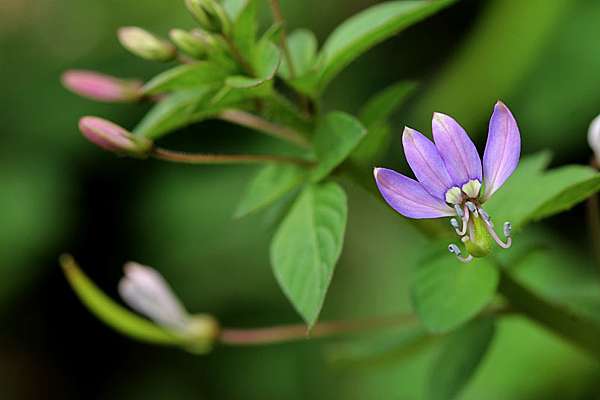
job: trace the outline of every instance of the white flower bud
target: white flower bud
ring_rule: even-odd
[[[129,262],[124,266],[125,277],[121,279],[118,290],[123,299],[130,307],[153,320],[158,324],[181,333],[187,333],[190,321],[190,316],[174,294],[165,280],[157,271],[149,267],[133,262]]]
[[[594,153],[595,159],[597,164],[600,164],[600,115],[598,115],[591,123],[588,130],[588,142]]]

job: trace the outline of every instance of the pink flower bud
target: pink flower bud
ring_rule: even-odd
[[[71,91],[83,97],[89,98],[97,101],[108,102],[128,102],[138,100],[142,95],[142,82],[135,80],[125,80],[92,71],[80,70],[69,70],[64,73],[61,79],[64,86]]]
[[[97,117],[87,116],[80,119],[79,124],[79,129],[85,137],[93,143],[106,150],[120,154],[143,158],[147,156],[152,147],[152,141],[144,137],[134,135],[123,128],[107,120]]]

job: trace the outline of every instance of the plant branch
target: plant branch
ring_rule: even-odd
[[[150,155],[157,159],[172,162],[192,164],[237,164],[260,163],[284,163],[305,166],[311,166],[311,162],[300,158],[272,155],[261,155],[239,154],[232,155],[218,154],[192,153],[181,152],[164,149],[156,146],[152,151]]]
[[[406,325],[417,323],[417,319],[412,315],[403,315],[368,319],[353,321],[334,321],[317,323],[310,332],[304,324],[298,324],[249,329],[223,328],[219,338],[220,342],[227,345],[242,346],[261,345],[295,341],[313,338],[363,332],[374,330]]]
[[[311,148],[310,144],[303,135],[291,128],[273,123],[253,114],[247,113],[247,112],[235,109],[226,109],[217,115],[217,118],[243,126],[251,128],[270,135],[279,139],[287,141],[303,148]]]
[[[600,325],[583,317],[560,305],[551,302],[541,297],[522,285],[510,276],[504,269],[500,268],[501,273],[499,291],[508,301],[512,309],[526,316],[544,326],[553,332],[600,358]]]

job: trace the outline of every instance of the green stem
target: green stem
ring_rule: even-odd
[[[537,322],[562,337],[600,358],[600,325],[584,318],[557,304],[551,302],[541,297],[522,285],[510,276],[505,270],[501,269],[499,291],[508,301],[513,310],[520,313]]]

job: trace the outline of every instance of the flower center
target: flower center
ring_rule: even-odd
[[[494,225],[489,215],[481,206],[478,199],[481,188],[481,183],[477,180],[470,180],[461,187],[452,187],[446,192],[445,197],[447,202],[454,207],[457,217],[450,220],[452,226],[464,245],[467,252],[464,256],[458,245],[451,243],[448,248],[451,253],[455,254],[460,261],[465,262],[469,262],[475,257],[483,257],[489,254],[492,248],[492,243],[494,242],[503,248],[508,248],[512,245],[511,230],[511,226],[510,222],[504,222],[503,231],[505,238],[504,242],[494,230]]]

